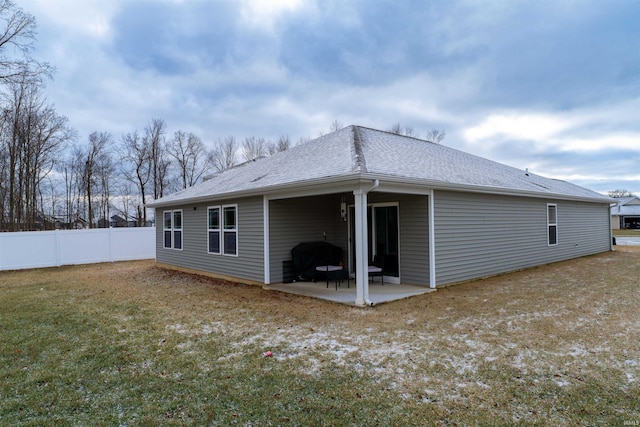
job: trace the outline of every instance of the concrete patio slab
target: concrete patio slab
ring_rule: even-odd
[[[328,288],[326,282],[299,282],[268,285],[263,286],[264,289],[291,293],[340,303],[350,305],[355,305],[356,293],[355,281],[351,281],[350,288],[345,281],[336,289],[334,282],[330,282]],[[369,285],[369,298],[375,305],[436,291],[426,286],[386,283],[382,285],[378,282],[371,282]]]

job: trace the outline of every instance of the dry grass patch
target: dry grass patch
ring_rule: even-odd
[[[621,424],[640,421],[640,315],[640,252],[626,249],[446,288],[430,294],[363,309],[158,269],[150,262],[121,263],[4,273],[0,274],[0,320],[7,331],[0,339],[3,384],[0,388],[0,423],[36,425],[53,420],[79,425],[98,418],[106,424],[287,425],[426,425],[511,424],[517,422],[563,425]],[[263,351],[273,351],[273,358],[263,358]]]

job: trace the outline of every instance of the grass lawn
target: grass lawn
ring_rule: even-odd
[[[615,229],[612,232],[613,236],[638,237],[640,237],[640,229]]]
[[[434,293],[363,309],[157,269],[152,262],[132,262],[0,273],[0,425],[230,425],[253,426],[280,425],[355,425],[380,426],[548,424],[552,425],[639,425],[640,413],[640,249],[617,247],[616,251],[441,289]]]

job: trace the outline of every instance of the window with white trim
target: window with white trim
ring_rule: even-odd
[[[227,205],[222,207],[222,217],[223,231],[222,229],[223,236],[222,243],[224,255],[228,255],[237,256],[238,252],[237,241],[238,241],[237,224],[237,205]]]
[[[558,244],[558,238],[557,215],[557,204],[547,204],[547,218],[548,240],[548,245],[550,246]]]
[[[177,210],[173,212],[173,248],[182,250],[182,210]]]
[[[208,207],[208,253],[215,254],[221,254],[220,241],[220,232],[220,206],[214,207]]]
[[[212,254],[234,256],[238,256],[237,209],[237,205],[225,205],[221,206],[210,206],[207,211],[208,223],[208,253]]]
[[[172,211],[163,211],[163,236],[164,248],[171,249],[182,249],[182,210],[176,210]]]

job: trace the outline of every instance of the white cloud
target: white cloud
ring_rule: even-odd
[[[513,112],[507,113],[492,114],[481,123],[464,131],[464,136],[469,142],[474,142],[494,137],[500,137],[518,139],[543,140],[553,136],[567,129],[573,125],[570,122],[553,115],[541,113],[530,113]]]
[[[304,6],[305,0],[246,0],[241,8],[241,15],[244,22],[253,27],[269,31],[272,31],[275,21],[283,14],[295,11]]]
[[[481,145],[493,148],[507,141],[532,141],[532,149],[536,151],[552,150],[558,152],[592,152],[606,150],[623,150],[640,151],[640,131],[637,113],[632,107],[638,100],[623,100],[616,105],[606,105],[560,112],[544,112],[515,111],[492,113],[477,124],[463,130],[462,134],[468,145]]]
[[[59,0],[55,1],[47,0],[18,0],[17,4],[28,12],[34,14],[39,22],[48,22],[67,34],[71,34],[75,37],[87,37],[104,40],[110,38],[112,34],[110,22],[119,7],[119,1],[103,1],[99,2],[89,1]]]

